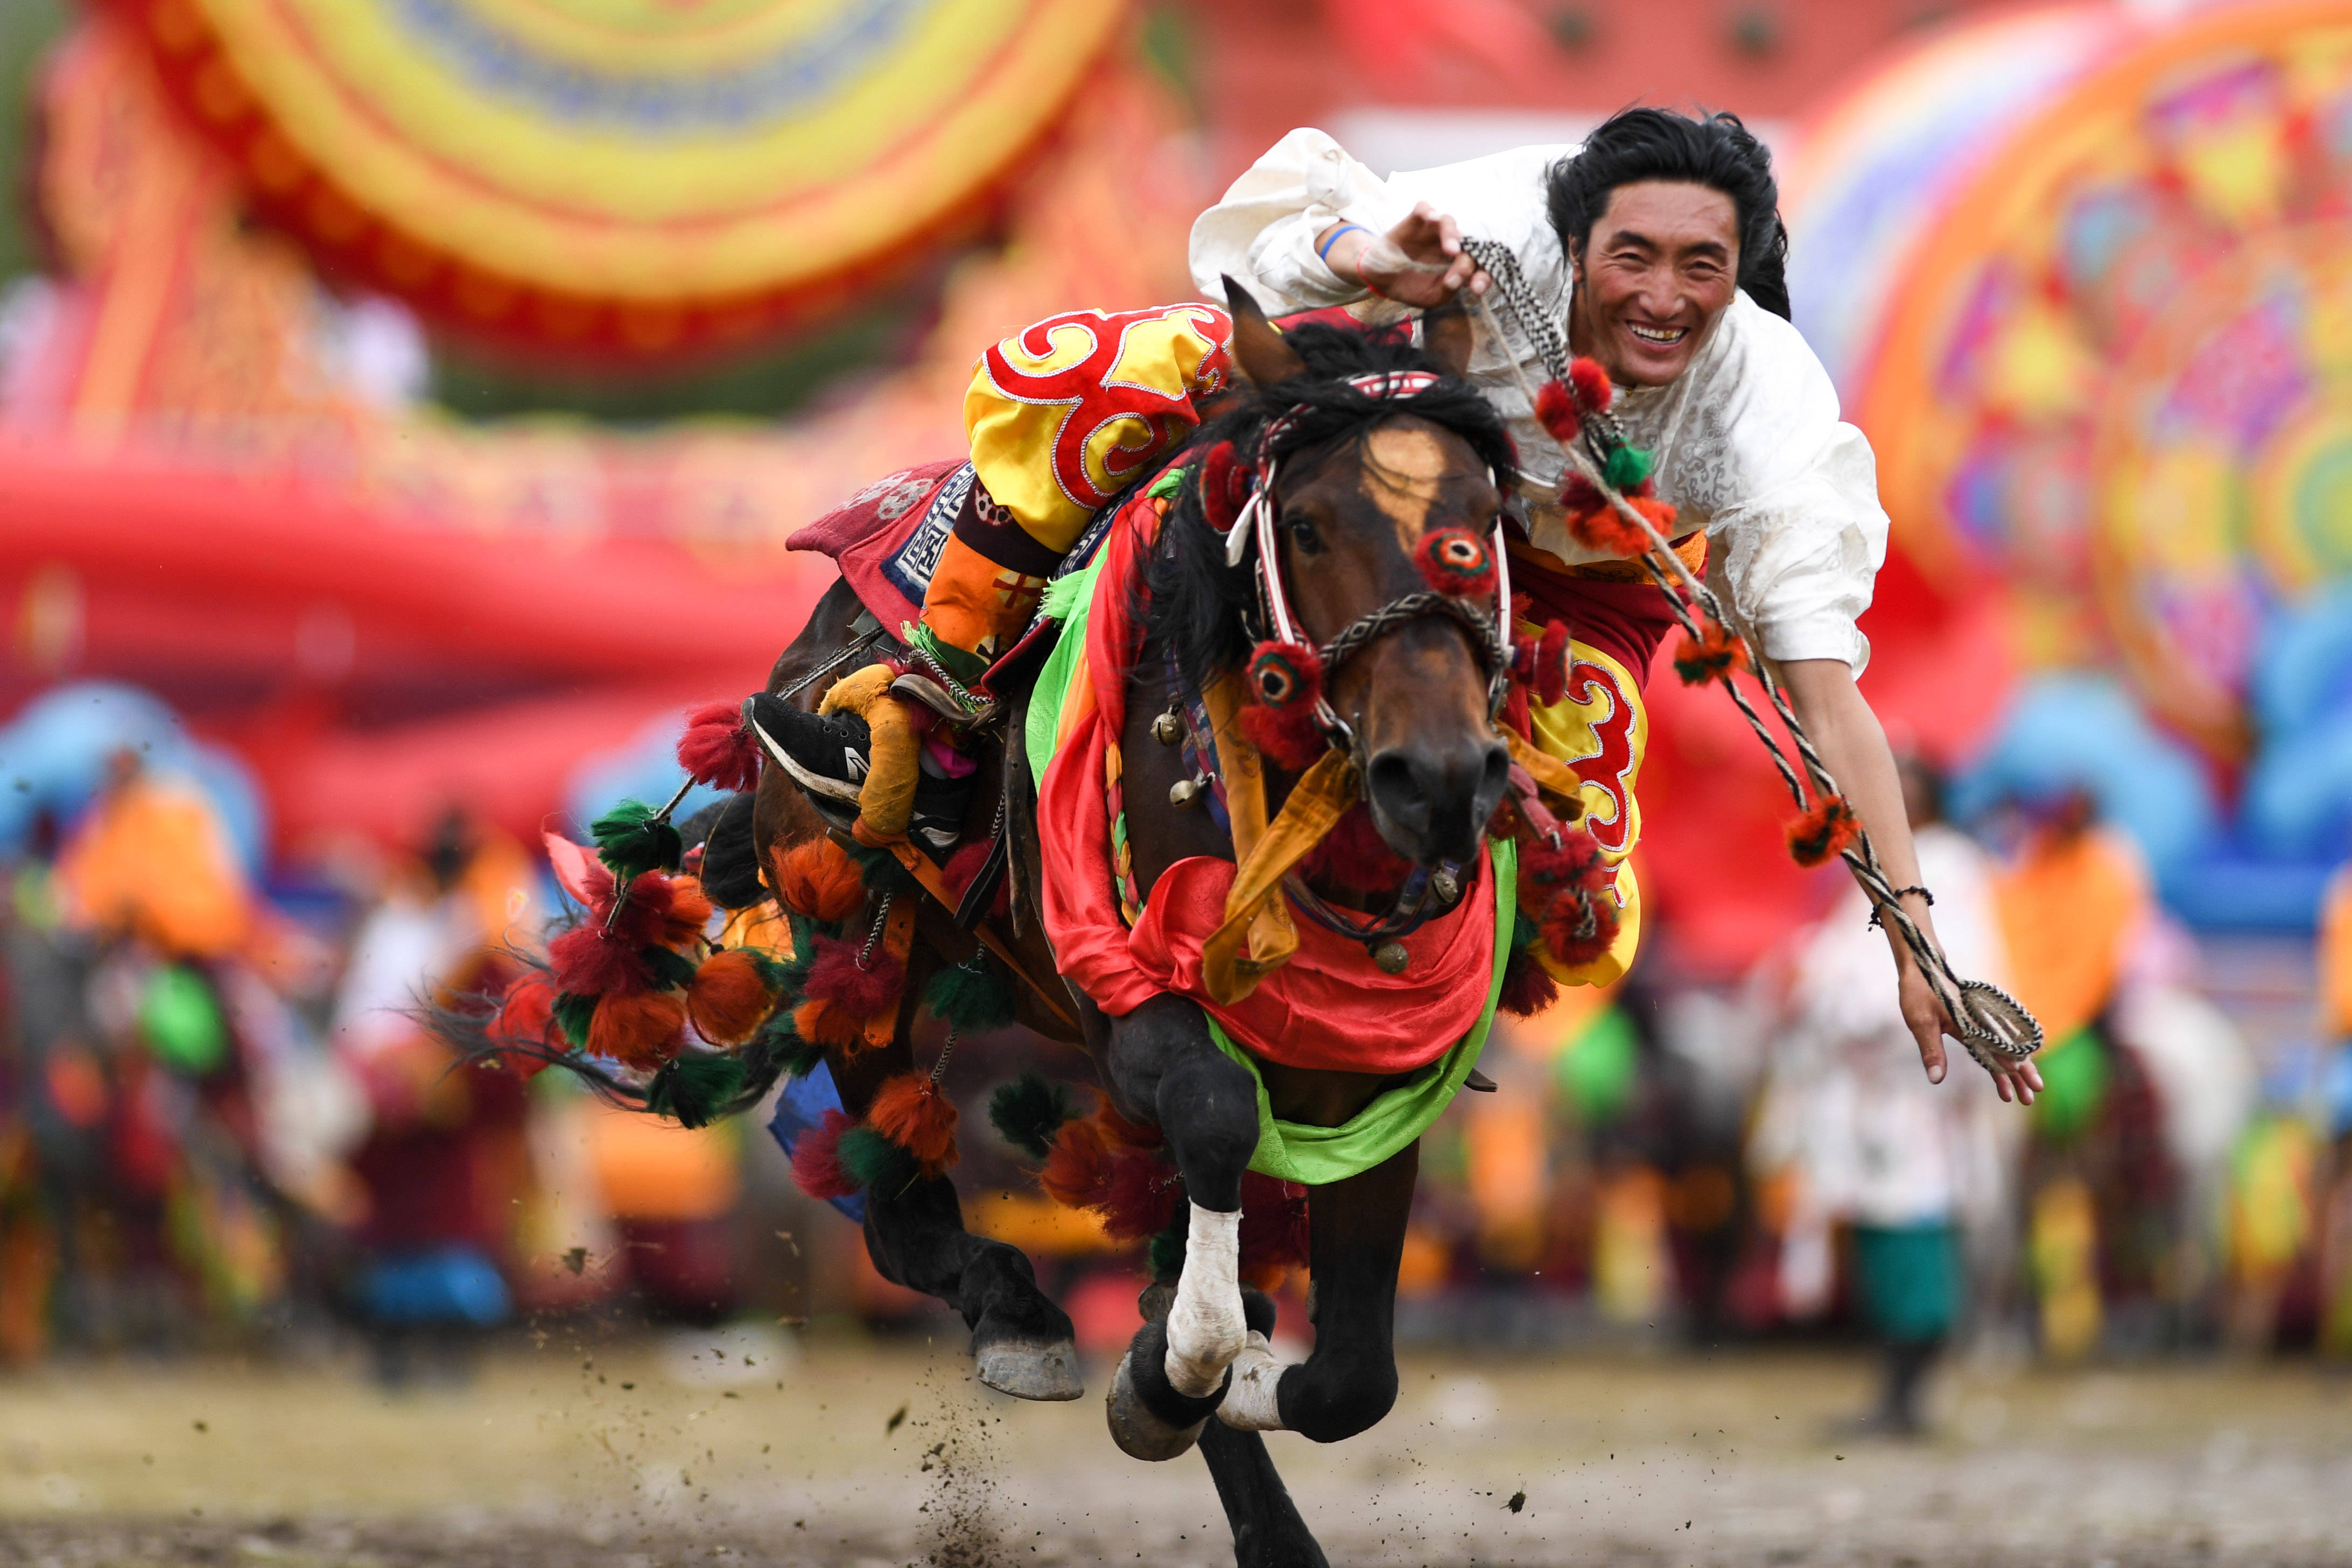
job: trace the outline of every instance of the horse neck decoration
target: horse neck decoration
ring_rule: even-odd
[[[940,1086],[947,1057],[919,1071],[912,1041],[919,1008],[965,1030],[1020,1023],[1089,1050],[1106,1097],[1077,1119],[1068,1091],[1029,1075],[996,1092],[991,1120],[1045,1165],[1048,1191],[1099,1211],[1114,1237],[1150,1240],[1155,1283],[1109,1394],[1109,1428],[1127,1453],[1155,1459],[1202,1448],[1247,1563],[1322,1562],[1258,1436],[1278,1427],[1331,1441],[1372,1426],[1394,1401],[1391,1314],[1422,1126],[1468,1074],[1494,1009],[1513,920],[1507,840],[1483,849],[1509,787],[1514,827],[1562,837],[1496,723],[1507,672],[1527,677],[1531,644],[1511,640],[1498,515],[1514,476],[1509,443],[1486,401],[1463,379],[1470,327],[1460,314],[1429,319],[1425,350],[1323,327],[1282,334],[1235,288],[1234,359],[1248,382],[1237,404],[1197,433],[1172,506],[1155,505],[1135,578],[1097,592],[1097,613],[1142,612],[1106,706],[1123,775],[1126,877],[1142,908],[1175,873],[1235,862],[1235,835],[1197,800],[1203,696],[1247,694],[1222,756],[1265,779],[1264,810],[1283,810],[1339,779],[1288,885],[1293,904],[1355,937],[1490,919],[1467,1034],[1432,1040],[1411,1071],[1288,1065],[1231,1044],[1199,998],[1171,985],[1106,1011],[1045,933],[1071,879],[1098,891],[1110,874],[1048,879],[1045,850],[1066,839],[1019,745],[985,749],[967,836],[1005,846],[1008,897],[964,899],[984,851],[974,843],[940,868],[908,846],[861,844],[840,812],[759,760],[745,723],[717,706],[698,716],[680,758],[740,789],[707,829],[700,888],[784,915],[790,944],[706,941],[696,879],[674,876],[684,846],[663,813],[621,812],[596,824],[601,867],[578,846],[555,843],[559,873],[587,912],[505,1000],[440,1017],[451,1035],[530,1067],[557,1061],[614,1099],[694,1124],[753,1107],[784,1077],[776,1124],[803,1188],[858,1216],[877,1270],[962,1312],[982,1381],[1026,1399],[1073,1399],[1081,1392],[1071,1326],[1017,1249],[966,1232],[948,1169],[956,1160],[956,1110]],[[767,690],[808,709],[874,645],[854,591],[838,582],[771,672]],[[1295,1367],[1272,1359],[1273,1302],[1244,1284],[1304,1261],[1312,1270],[1316,1351]],[[1337,1131],[1336,1146],[1371,1151],[1290,1184],[1251,1170],[1267,1126]],[[1420,1005],[1463,978],[1374,969],[1365,939],[1348,971]],[[1001,691],[1011,735],[1026,731],[1030,694]],[[1374,1117],[1378,1143],[1346,1137],[1402,1095],[1407,1114]],[[1066,765],[1044,771],[1049,788],[1101,779]],[[1132,493],[1112,530],[1146,522]],[[1385,920],[1345,913],[1388,901]]]

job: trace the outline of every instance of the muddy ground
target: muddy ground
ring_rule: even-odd
[[[1024,1406],[978,1388],[953,1344],[796,1341],[772,1331],[682,1333],[590,1345],[557,1334],[494,1350],[468,1383],[385,1393],[357,1359],[61,1365],[0,1381],[0,1564],[550,1568],[752,1565],[1230,1563],[1226,1531],[1197,1458],[1149,1468],[1122,1458],[1104,1437],[1097,1368],[1085,1401]],[[1279,1435],[1274,1451],[1336,1564],[1882,1565],[1885,1568],[2352,1564],[2352,1385],[2301,1364],[2054,1372],[1974,1364],[1941,1380],[1937,1437],[1905,1446],[1834,1437],[1833,1422],[1865,1401],[1870,1370],[1859,1357],[1622,1354],[1408,1360],[1399,1408],[1372,1434],[1327,1448]]]

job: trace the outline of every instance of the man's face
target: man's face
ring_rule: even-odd
[[[1577,350],[1597,359],[1620,386],[1653,386],[1670,382],[1686,369],[1696,350],[1736,291],[1739,256],[1736,208],[1728,195],[1706,186],[1682,183],[1645,182],[1617,186],[1576,263],[1579,287],[1571,326]]]

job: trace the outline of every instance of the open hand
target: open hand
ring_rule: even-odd
[[[1925,1070],[1931,1082],[1942,1083],[1947,1073],[1947,1056],[1942,1040],[1947,1033],[1957,1039],[1961,1033],[1916,964],[1902,963],[1899,978],[1901,1010],[1906,1025],[1917,1043]],[[2002,1100],[2028,1106],[2044,1085],[2038,1068],[2030,1058],[2012,1063],[1996,1059],[1992,1073],[1997,1092]]]

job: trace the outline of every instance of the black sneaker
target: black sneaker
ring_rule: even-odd
[[[846,714],[821,716],[794,707],[773,694],[761,694],[746,700],[746,718],[768,756],[794,780],[823,816],[845,831],[856,820],[858,796],[869,768],[870,729],[864,718]],[[908,829],[908,838],[936,862],[945,862],[961,841],[977,779],[976,773],[952,779],[939,772],[927,754],[923,756]]]

